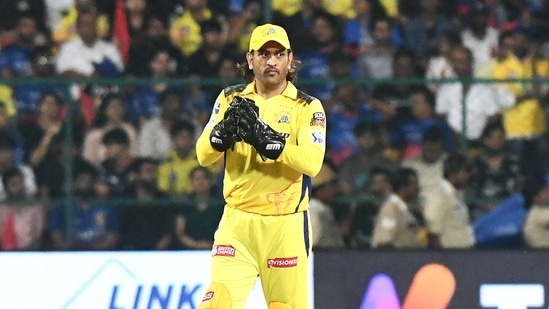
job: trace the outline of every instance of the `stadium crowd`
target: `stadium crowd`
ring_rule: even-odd
[[[251,31],[271,13],[269,22],[283,26],[289,34],[293,52],[300,61],[298,86],[321,100],[327,113],[327,159],[320,174],[312,180],[311,217],[313,221],[315,248],[339,249],[414,248],[461,249],[489,247],[549,247],[549,188],[546,182],[548,145],[547,122],[549,59],[549,0],[273,0],[270,10],[259,0],[13,0],[0,2],[0,169],[0,250],[154,250],[209,249],[223,210],[221,166],[199,167],[194,150],[196,138],[209,118],[216,95],[239,78],[235,64],[244,62]],[[503,222],[515,229],[510,235],[495,235]]]

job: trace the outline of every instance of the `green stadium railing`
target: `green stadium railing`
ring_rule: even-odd
[[[62,85],[66,86],[65,98],[71,98],[69,86],[77,84],[104,86],[130,87],[148,85],[154,83],[165,83],[169,86],[187,87],[192,86],[218,86],[231,84],[242,83],[242,79],[196,78],[172,78],[160,79],[124,77],[122,78],[103,78],[97,79],[91,78],[77,79],[55,78],[38,78],[1,80],[0,84],[9,86],[30,85],[46,87],[50,86],[55,87]],[[302,87],[328,84],[337,86],[352,83],[357,84],[370,89],[378,84],[412,84],[416,85],[439,84],[453,82],[476,83],[516,83],[549,84],[549,77],[539,77],[537,78],[511,79],[501,79],[479,78],[461,79],[457,78],[445,79],[405,78],[373,79],[364,78],[360,79],[352,78],[344,78],[335,80],[319,78],[313,79],[298,79],[297,86]],[[61,201],[66,206],[65,210],[67,218],[66,236],[70,244],[73,238],[71,227],[74,211],[72,207],[74,200],[72,193],[72,159],[70,152],[66,151],[65,180],[67,193]],[[190,205],[190,200],[161,200],[154,204],[169,205]],[[65,126],[64,134],[67,147],[70,147],[73,139],[73,134],[71,126]],[[133,200],[109,200],[109,204],[122,206],[127,205],[134,205],[139,202]],[[462,133],[467,131],[466,122],[465,94],[463,95],[462,106],[463,118]],[[67,122],[72,122],[74,104],[67,104]],[[462,138],[463,151],[467,151],[467,140]],[[271,19],[270,10],[265,10],[266,21]]]

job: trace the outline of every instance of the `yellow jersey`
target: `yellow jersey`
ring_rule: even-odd
[[[289,17],[294,15],[302,10],[303,6],[303,0],[272,0],[272,6],[273,10],[279,12],[285,16]]]
[[[542,134],[547,130],[545,116],[544,112],[537,99],[527,99],[520,102],[517,102],[515,106],[504,111],[503,120],[506,133],[509,138],[520,137],[530,137]],[[509,55],[502,61],[495,64],[494,71],[494,78],[499,79],[525,79],[534,77],[532,59],[521,60],[513,55]],[[525,94],[532,89],[532,83],[518,81],[514,83],[508,82],[506,85],[511,93],[518,97]],[[537,60],[535,64],[537,76],[545,76],[549,75],[549,62],[545,60]]]
[[[199,137],[196,147],[197,158],[201,165],[208,166],[225,157],[225,168],[223,184],[223,194],[227,205],[243,211],[265,215],[282,215],[308,210],[311,187],[311,180],[321,169],[325,152],[326,120],[323,106],[319,100],[300,91],[290,82],[281,94],[266,100],[255,92],[255,82],[246,85],[242,84],[225,88],[217,97],[210,120]],[[252,146],[244,142],[238,142],[224,153],[218,152],[211,146],[209,137],[214,125],[221,121],[230,103],[236,95],[254,100],[259,109],[259,117],[276,131],[282,133],[287,137],[285,147],[278,159],[263,161]]]
[[[169,154],[167,160],[160,164],[158,171],[158,188],[162,191],[167,193],[171,196],[184,196],[188,194],[192,191],[192,184],[190,174],[193,169],[199,165],[195,151],[191,151],[185,158],[181,158],[173,149]],[[212,165],[211,171],[215,174],[215,170]]]
[[[199,23],[192,17],[190,11],[186,10],[183,14],[174,20],[170,29],[170,36],[173,42],[182,50],[183,54],[187,57],[191,55],[199,49],[203,40]],[[204,20],[208,20],[212,18],[212,13],[209,9],[205,9],[203,13]]]

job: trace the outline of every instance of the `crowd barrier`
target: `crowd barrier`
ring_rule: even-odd
[[[549,251],[480,251],[317,251],[311,257],[311,309],[473,309],[477,308],[512,309],[540,309],[549,307],[549,299],[545,291],[549,286]],[[5,252],[0,255],[0,309],[196,309],[209,283],[210,251],[168,251],[164,252]],[[247,303],[246,309],[267,309],[258,280]],[[449,304],[436,306],[437,302],[444,303],[444,297],[450,299]]]
[[[487,251],[470,251],[368,251],[316,252],[314,266],[316,309],[332,309],[336,308],[363,309],[472,309],[479,308],[502,309],[519,309],[548,308],[549,302],[545,289],[549,288],[549,251],[505,251],[501,250]],[[436,305],[437,302],[443,302],[444,296],[450,299],[448,306]]]
[[[0,308],[5,309],[196,309],[210,283],[210,251],[114,252],[4,252],[0,254]],[[245,309],[267,309],[259,281],[257,281],[247,302]],[[311,276],[311,291],[313,289]]]

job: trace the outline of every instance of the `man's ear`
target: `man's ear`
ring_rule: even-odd
[[[246,57],[249,69],[252,70],[253,68],[253,61],[252,63],[253,57],[253,50],[252,52],[248,52],[246,53]]]

